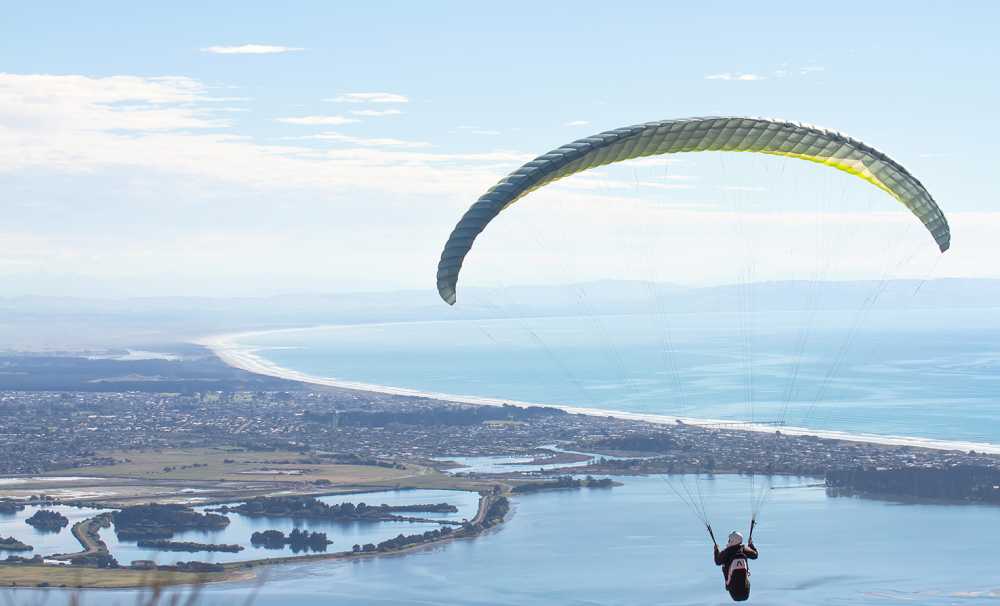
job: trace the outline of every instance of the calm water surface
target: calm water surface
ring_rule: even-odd
[[[473,540],[459,541],[403,556],[271,568],[269,581],[261,586],[255,604],[314,606],[333,604],[372,605],[551,605],[726,604],[720,572],[711,563],[711,543],[688,509],[673,497],[661,477],[621,478],[626,485],[609,490],[559,491],[516,497],[513,517],[497,530]],[[982,604],[1000,591],[995,562],[983,555],[999,537],[1000,513],[996,508],[897,503],[829,496],[820,488],[806,487],[813,479],[781,479],[766,509],[755,536],[762,557],[752,564],[753,603],[777,605],[826,604],[832,605],[891,604]],[[731,476],[703,479],[699,484],[709,500],[717,529],[746,526],[748,479]],[[254,588],[250,583],[216,586],[204,591],[201,604],[228,606],[241,601]],[[136,598],[133,592],[86,592],[84,604],[132,604]],[[27,605],[43,592],[7,590],[6,594]],[[47,592],[48,604],[63,604],[67,594],[54,590]]]
[[[229,513],[230,524],[226,528],[212,532],[191,531],[176,533],[171,540],[221,544],[239,544],[246,548],[238,553],[216,552],[176,552],[138,548],[135,542],[119,542],[112,528],[104,529],[101,534],[113,555],[123,564],[139,559],[150,559],[162,564],[194,560],[213,562],[224,562],[294,555],[290,547],[279,549],[268,549],[251,545],[250,538],[253,532],[275,529],[288,534],[295,528],[312,532],[324,532],[333,543],[326,548],[330,552],[350,550],[354,544],[377,543],[400,534],[408,535],[441,528],[439,524],[399,522],[337,522],[318,520],[295,520],[287,518],[250,517]],[[470,492],[442,490],[402,490],[327,496],[319,499],[330,504],[343,502],[398,505],[447,502],[459,508],[458,513],[442,514],[401,514],[434,519],[461,521],[474,516],[478,505],[478,495]],[[220,505],[195,508],[201,510],[215,508]]]
[[[14,514],[6,515],[0,514],[0,536],[12,536],[33,547],[34,551],[18,552],[8,552],[0,549],[0,558],[5,558],[9,555],[16,555],[30,558],[37,554],[44,556],[77,552],[81,550],[80,544],[70,532],[73,524],[96,515],[105,510],[61,506],[48,506],[42,507],[29,505],[23,510]],[[39,530],[24,522],[40,509],[53,510],[69,518],[69,523],[57,532]]]

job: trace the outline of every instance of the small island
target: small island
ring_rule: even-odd
[[[615,486],[615,482],[609,478],[597,479],[589,475],[582,479],[578,479],[567,475],[548,480],[536,481],[528,483],[524,483],[513,486],[511,492],[517,494],[524,494],[543,490],[564,489],[591,488],[610,488]]]
[[[304,519],[318,519],[334,521],[426,521],[420,518],[396,515],[398,513],[455,513],[459,510],[453,505],[447,503],[402,505],[398,506],[383,505],[368,505],[362,502],[357,504],[350,502],[330,505],[314,497],[302,496],[284,496],[280,497],[257,497],[236,506],[225,506],[212,510],[221,513],[236,513],[252,517],[286,517]]]
[[[192,542],[173,541],[162,539],[151,539],[147,540],[139,540],[136,545],[141,548],[148,548],[168,551],[191,552],[222,552],[237,553],[243,550],[243,546],[235,544],[211,544]]]
[[[118,538],[123,541],[142,540],[169,539],[177,532],[189,530],[218,530],[226,527],[230,522],[227,516],[209,513],[199,513],[189,506],[177,504],[163,504],[161,505],[142,505],[127,507],[113,513],[112,518]]]
[[[12,536],[10,537],[4,537],[0,536],[0,550],[5,551],[29,551],[33,550],[33,547],[24,543]]]
[[[305,551],[324,552],[333,541],[328,540],[326,533],[303,531],[294,528],[286,538],[283,532],[274,529],[261,532],[254,532],[250,539],[252,545],[256,547],[263,547],[269,549],[281,549],[288,545],[296,553]]]
[[[8,499],[2,499],[0,502],[0,514],[7,515],[11,515],[24,510],[24,504]]]
[[[38,510],[30,517],[25,520],[26,523],[40,530],[52,532],[58,532],[63,528],[68,525],[69,521],[67,517],[57,512],[50,510]]]

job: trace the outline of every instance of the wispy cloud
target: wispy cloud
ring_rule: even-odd
[[[369,117],[379,117],[391,115],[398,115],[402,113],[400,110],[396,109],[376,110],[372,109],[365,109],[361,110],[351,110],[350,114]]]
[[[302,51],[306,49],[299,47],[293,47],[274,45],[248,44],[234,46],[211,46],[200,49],[201,51],[216,54],[232,55],[245,54],[257,55],[264,54],[277,54]]]
[[[323,140],[339,142],[368,147],[422,148],[433,146],[428,142],[403,140],[392,138],[369,138],[357,137],[335,132],[325,132],[320,134],[289,138],[297,140]]]
[[[766,77],[758,74],[748,73],[720,73],[716,74],[705,75],[705,79],[712,80],[735,81],[757,81],[766,79]]]
[[[276,121],[288,124],[314,126],[337,126],[360,122],[360,120],[340,115],[331,115],[329,116],[315,116],[287,117],[277,118]]]
[[[409,103],[409,98],[402,94],[385,92],[357,92],[353,93],[343,93],[326,101],[342,103],[390,103],[394,104]]]
[[[233,125],[214,112],[220,101],[200,82],[187,78],[106,77],[0,74],[0,175],[41,171],[46,173],[85,174],[94,171],[124,171],[134,175],[146,170],[180,187],[202,178],[205,182],[240,187],[314,187],[332,191],[345,188],[398,193],[454,194],[462,201],[533,156],[517,151],[492,151],[476,154],[428,153],[421,142],[392,139],[345,139],[339,132],[332,136],[345,145],[320,150],[316,146],[263,144],[242,133],[218,131]],[[359,121],[344,115],[312,116],[278,117],[282,123],[321,127]]]
[[[590,124],[590,122],[585,120],[573,120],[575,121],[566,122],[563,126],[571,127],[586,126]]]
[[[29,127],[53,130],[79,128],[87,130],[150,131],[167,131],[226,127],[230,123],[217,117],[213,113],[227,109],[214,104],[224,99],[209,96],[207,89],[200,82],[184,77],[145,78],[132,76],[116,76],[97,78],[75,76],[0,74],[0,133],[6,127],[11,135]]]

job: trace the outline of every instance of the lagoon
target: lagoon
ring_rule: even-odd
[[[350,551],[354,544],[377,543],[401,534],[407,535],[440,528],[440,524],[401,522],[342,522],[280,518],[251,517],[229,512],[230,523],[226,528],[215,531],[188,531],[175,533],[170,540],[218,544],[239,544],[246,548],[239,553],[217,552],[176,552],[137,547],[135,541],[123,542],[118,540],[113,528],[102,529],[101,536],[107,544],[112,555],[124,566],[137,559],[152,560],[160,564],[169,564],[181,561],[227,562],[292,556],[296,555],[289,546],[279,549],[270,549],[251,545],[250,540],[251,533],[272,529],[279,530],[287,535],[294,529],[326,533],[329,540],[334,542],[327,547],[327,552]],[[324,496],[319,499],[330,504],[343,502],[396,505],[447,502],[459,508],[457,513],[407,514],[431,519],[460,521],[474,517],[478,506],[478,495],[467,491],[443,490],[399,490]],[[216,508],[221,505],[195,507],[199,511]]]
[[[534,606],[600,604],[730,604],[717,569],[711,563],[711,542],[689,509],[672,495],[661,477],[625,477],[620,488],[558,491],[516,496],[511,519],[494,531],[472,540],[456,541],[411,553],[352,561],[286,565],[269,569],[265,584],[243,583],[216,585],[203,590],[200,604],[218,606],[240,603],[256,588],[259,592],[253,603],[260,606],[349,604],[361,606],[408,605]],[[999,537],[1000,510],[986,506],[901,503],[829,495],[810,478],[780,478],[755,534],[762,558],[752,564],[753,603],[795,606],[803,604],[847,606],[878,603],[978,604],[990,597],[1000,597],[994,561],[985,556]],[[749,479],[733,476],[717,476],[700,482],[719,532],[747,525]],[[136,592],[85,591],[83,605],[133,604]],[[25,605],[40,595],[41,590],[3,591]],[[62,604],[67,592],[46,589],[47,604]]]

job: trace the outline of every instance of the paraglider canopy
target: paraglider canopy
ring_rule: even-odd
[[[786,156],[824,164],[861,178],[886,192],[907,207],[926,227],[943,253],[950,246],[950,230],[944,215],[924,186],[903,167],[885,154],[857,140],[837,132],[798,123],[758,118],[728,117],[705,117],[653,122],[611,130],[564,145],[527,163],[500,181],[475,202],[456,225],[443,249],[437,270],[437,286],[440,296],[449,304],[455,304],[458,277],[464,260],[476,238],[499,213],[532,191],[567,176],[604,165],[647,156],[702,151],[749,152]]]

